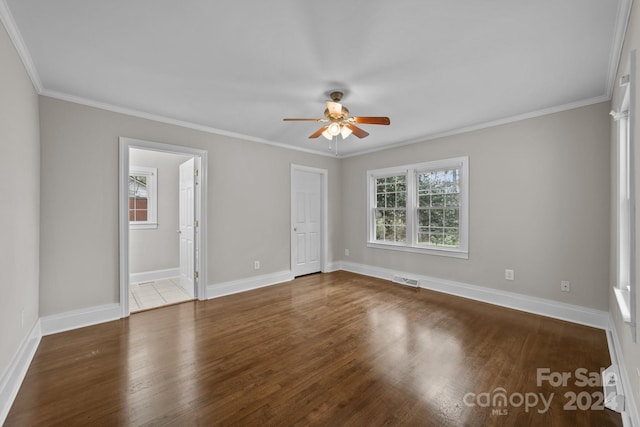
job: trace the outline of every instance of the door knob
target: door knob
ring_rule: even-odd
[[[180,231],[179,229],[175,231],[179,234],[181,234],[181,230]]]

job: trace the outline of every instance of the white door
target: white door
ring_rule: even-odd
[[[322,177],[320,173],[294,169],[292,175],[292,211],[291,215],[292,221],[291,246],[292,250],[292,272],[294,276],[304,275],[321,271],[321,249],[322,241],[321,237],[322,217],[321,195],[322,191]]]
[[[190,159],[180,165],[179,172],[179,240],[180,284],[190,296],[195,296],[195,203],[194,192],[195,188],[194,159]]]

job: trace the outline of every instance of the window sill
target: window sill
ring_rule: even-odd
[[[130,223],[130,229],[157,229],[159,224],[155,223]]]
[[[625,323],[631,323],[630,310],[630,294],[629,290],[625,289],[621,289],[616,287],[614,287],[615,296],[620,310],[621,315]]]
[[[372,248],[385,249],[406,252],[417,253],[440,256],[464,259],[468,259],[468,252],[455,249],[442,248],[438,249],[422,247],[409,246],[397,244],[374,242],[368,242],[366,246]]]

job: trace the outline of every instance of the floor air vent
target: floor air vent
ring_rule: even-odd
[[[393,282],[405,285],[411,286],[418,287],[419,281],[416,279],[401,276],[395,275],[394,276],[392,282],[393,280]]]

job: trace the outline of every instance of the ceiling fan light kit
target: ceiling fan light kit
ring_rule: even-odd
[[[331,122],[328,127],[327,129],[327,133],[332,136],[336,136],[341,133],[341,126],[339,123],[335,122]]]
[[[341,135],[343,139],[345,139],[353,132],[348,127],[344,126],[343,126],[341,130]]]
[[[330,93],[331,101],[326,101],[326,108],[324,112],[324,118],[284,118],[283,121],[311,121],[324,123],[328,123],[309,136],[310,139],[318,138],[321,135],[331,141],[340,134],[344,140],[352,134],[359,138],[364,138],[370,134],[354,124],[363,124],[389,125],[391,120],[387,117],[349,117],[349,110],[340,103],[344,93],[340,91],[334,91]]]

